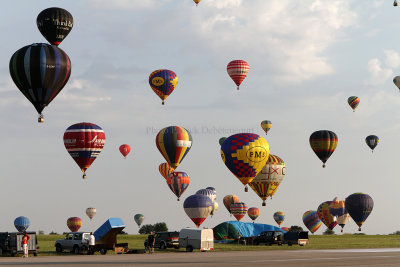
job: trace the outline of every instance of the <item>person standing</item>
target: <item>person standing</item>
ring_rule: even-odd
[[[30,237],[26,232],[25,230],[22,238],[21,243],[21,244],[23,248],[24,253],[23,257],[28,257],[28,246],[30,238]]]
[[[94,237],[93,232],[90,233],[89,242],[89,254],[94,254],[95,248],[95,235]]]
[[[152,230],[148,236],[148,245],[149,253],[153,253],[154,251],[154,247],[155,241],[154,232],[153,234]]]

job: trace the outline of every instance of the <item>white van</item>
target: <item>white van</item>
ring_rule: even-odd
[[[184,248],[186,248],[187,253],[188,252],[192,252],[194,248],[195,249],[199,249],[202,251],[212,250],[214,249],[214,245],[213,230],[211,229],[195,229],[185,228],[180,230],[179,237],[179,247]]]

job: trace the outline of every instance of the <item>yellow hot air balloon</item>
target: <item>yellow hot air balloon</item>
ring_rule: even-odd
[[[201,0],[193,0],[196,4],[196,6],[199,4]]]
[[[272,122],[268,120],[265,120],[261,122],[261,126],[263,130],[264,130],[267,135],[268,133],[268,132],[272,126]]]

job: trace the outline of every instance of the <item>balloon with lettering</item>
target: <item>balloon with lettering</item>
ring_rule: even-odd
[[[231,195],[233,194],[229,195],[226,195],[223,199],[223,203],[225,207],[231,215],[231,211],[230,208],[233,203],[237,203],[239,202],[239,198],[235,195]]]
[[[163,163],[159,165],[159,171],[162,176],[166,179],[167,179],[168,175],[174,172],[174,168],[173,168],[167,163]]]
[[[86,213],[90,220],[95,216],[97,211],[96,212],[96,208],[92,207],[90,207],[86,209]]]
[[[265,202],[268,197],[272,197],[276,192],[285,175],[286,171],[285,164],[283,160],[280,157],[270,154],[268,160],[262,169],[258,174],[249,184],[249,185],[263,201],[261,206],[266,206],[266,202]]]
[[[242,60],[232,60],[227,66],[227,70],[228,74],[235,83],[237,86],[237,90],[239,90],[239,87],[243,81],[246,77],[249,71],[249,65],[246,61]]]
[[[249,208],[247,212],[248,216],[253,220],[253,224],[254,222],[258,217],[260,213],[260,210],[258,208],[254,207],[250,208]]]
[[[38,122],[43,122],[44,118],[42,114],[43,109],[50,104],[55,97],[59,94],[66,84],[71,74],[71,63],[67,54],[59,48],[48,44],[39,43],[35,43],[24,47],[14,53],[10,60],[9,67],[11,77],[15,84],[21,92],[33,105],[39,115]]]
[[[124,156],[125,159],[126,157],[130,152],[131,150],[131,148],[128,144],[124,144],[120,146],[119,149],[120,153]]]
[[[317,211],[311,210],[304,212],[302,219],[304,224],[309,230],[312,234],[318,230],[322,224],[321,220],[319,218]]]
[[[272,122],[268,120],[265,120],[261,122],[261,126],[263,130],[264,130],[267,135],[269,130],[270,130],[272,126]]]
[[[375,147],[378,145],[379,141],[379,137],[375,135],[371,135],[367,136],[365,140],[367,145],[371,148],[372,152],[373,152]]]
[[[360,100],[357,96],[352,96],[348,98],[348,103],[353,110],[354,113],[356,111],[354,110],[358,107]]]
[[[188,187],[190,183],[190,177],[184,172],[172,172],[167,178],[167,184],[171,191],[177,196],[177,200],[179,201],[181,196],[185,191]]]
[[[359,231],[361,231],[361,227],[372,211],[373,210],[374,202],[372,198],[367,194],[363,193],[354,193],[347,197],[345,201],[346,210],[347,210],[351,217],[356,223],[359,227]]]
[[[331,230],[337,225],[337,218],[331,214],[330,209],[330,204],[333,202],[331,201],[327,201],[320,204],[317,210],[318,215],[321,221]]]
[[[158,149],[162,155],[168,163],[172,168],[176,169],[185,157],[189,151],[192,145],[192,137],[190,133],[185,128],[177,126],[170,126],[165,128],[164,128],[157,134],[156,139],[156,144]]]
[[[28,218],[24,216],[18,216],[14,221],[14,225],[16,229],[20,232],[23,232],[27,230],[30,225],[30,222]]]
[[[280,224],[281,225],[285,218],[285,214],[282,212],[280,211],[278,211],[274,213],[273,216],[274,219],[280,228]]]
[[[178,81],[178,77],[173,71],[165,69],[159,69],[161,70],[156,70],[151,73],[149,77],[149,82],[150,86],[153,90],[160,98],[162,101],[163,106],[164,104],[164,100],[166,100],[169,95],[173,92],[177,85]]]
[[[139,228],[140,226],[144,220],[144,215],[142,214],[136,214],[135,216],[134,214],[134,219],[138,226]]]
[[[42,35],[43,35],[50,44],[58,46],[71,31],[74,23],[72,15],[66,10],[61,8],[56,7],[52,7],[41,11],[37,17],[37,26]]]
[[[230,210],[233,216],[239,221],[246,215],[247,211],[247,207],[245,203],[241,202],[237,203],[233,203],[230,208]]]
[[[240,133],[228,137],[221,146],[221,158],[227,167],[245,187],[245,191],[247,192],[247,184],[251,182],[263,168],[267,161],[269,156],[269,144],[264,138],[256,134],[250,133]]]
[[[86,177],[86,171],[101,152],[104,146],[106,137],[104,132],[101,127],[97,125],[92,123],[83,122],[81,123],[74,124],[67,128],[64,134],[63,141],[64,139],[64,144],[68,152],[75,161],[80,168],[83,173],[83,179],[87,178]]]
[[[188,216],[195,224],[198,228],[210,214],[213,208],[213,205],[209,197],[208,197],[204,195],[195,194],[190,196],[185,199],[184,204],[184,210],[185,212]]]
[[[68,217],[67,224],[68,228],[72,231],[70,232],[76,232],[81,228],[82,224],[82,220],[78,217],[70,217],[69,219]]]
[[[318,157],[323,163],[323,167],[325,168],[325,164],[326,162],[335,150],[337,146],[338,142],[338,138],[336,134],[334,132],[327,130],[322,130],[312,133],[309,139],[310,145],[312,149]]]

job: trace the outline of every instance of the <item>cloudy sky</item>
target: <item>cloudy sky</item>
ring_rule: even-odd
[[[172,125],[183,126],[192,132],[193,147],[177,170],[187,172],[191,178],[191,184],[182,199],[209,185],[215,187],[220,208],[213,218],[209,217],[201,226],[212,227],[230,218],[222,203],[223,196],[234,193],[250,207],[259,207],[262,212],[257,222],[273,224],[272,214],[278,210],[286,213],[286,219],[282,226],[302,225],[302,214],[308,210],[315,210],[321,202],[338,197],[342,199],[355,192],[368,193],[374,200],[376,206],[362,229],[369,234],[385,234],[400,230],[397,204],[400,200],[399,189],[398,138],[400,111],[399,91],[391,79],[400,73],[400,57],[398,28],[400,8],[394,8],[391,1],[310,0],[302,1],[278,0],[203,0],[197,8],[192,0],[91,0],[75,1],[25,0],[8,2],[4,7],[0,25],[3,40],[0,44],[0,98],[2,149],[0,156],[2,189],[0,211],[0,231],[13,230],[13,218],[23,215],[31,219],[31,230],[67,232],[66,219],[75,215],[83,219],[82,230],[94,230],[109,217],[121,217],[126,224],[126,231],[134,234],[138,229],[132,218],[137,213],[144,213],[146,223],[166,222],[171,231],[194,225],[183,210],[183,201],[178,202],[158,172],[158,165],[165,161],[155,146],[155,136],[160,129]],[[53,102],[44,110],[45,122],[38,125],[36,111],[15,86],[9,75],[8,65],[11,55],[22,46],[37,42],[47,42],[36,28],[36,17],[43,9],[54,6],[66,8],[74,16],[74,28],[60,46],[69,56],[72,63],[72,72],[69,82]],[[261,199],[253,192],[244,193],[242,184],[227,170],[220,157],[218,138],[242,131],[249,131],[265,136],[269,143],[272,153],[282,158],[287,166],[286,175],[273,200],[267,200],[267,207],[261,207]],[[104,149],[87,172],[88,178],[83,181],[79,169],[64,147],[63,134],[66,128],[77,122],[91,122],[103,127],[107,139]],[[154,69],[171,68],[179,77],[178,86],[163,106],[148,84],[148,76]],[[340,143],[324,168],[308,144],[311,133],[323,129],[335,131]],[[244,59],[250,64],[250,71],[239,92],[226,71],[227,62],[236,59]],[[371,134],[379,136],[381,140],[373,155],[365,143],[365,137]],[[357,111],[353,113],[346,99],[353,94],[361,98]],[[131,153],[125,161],[117,148],[124,143],[132,145]],[[269,119],[274,124],[267,137],[261,129],[260,121]],[[97,216],[90,222],[84,212],[89,205],[97,208]],[[346,232],[355,232],[358,227],[351,220],[345,228]],[[324,225],[317,233],[323,233]]]

